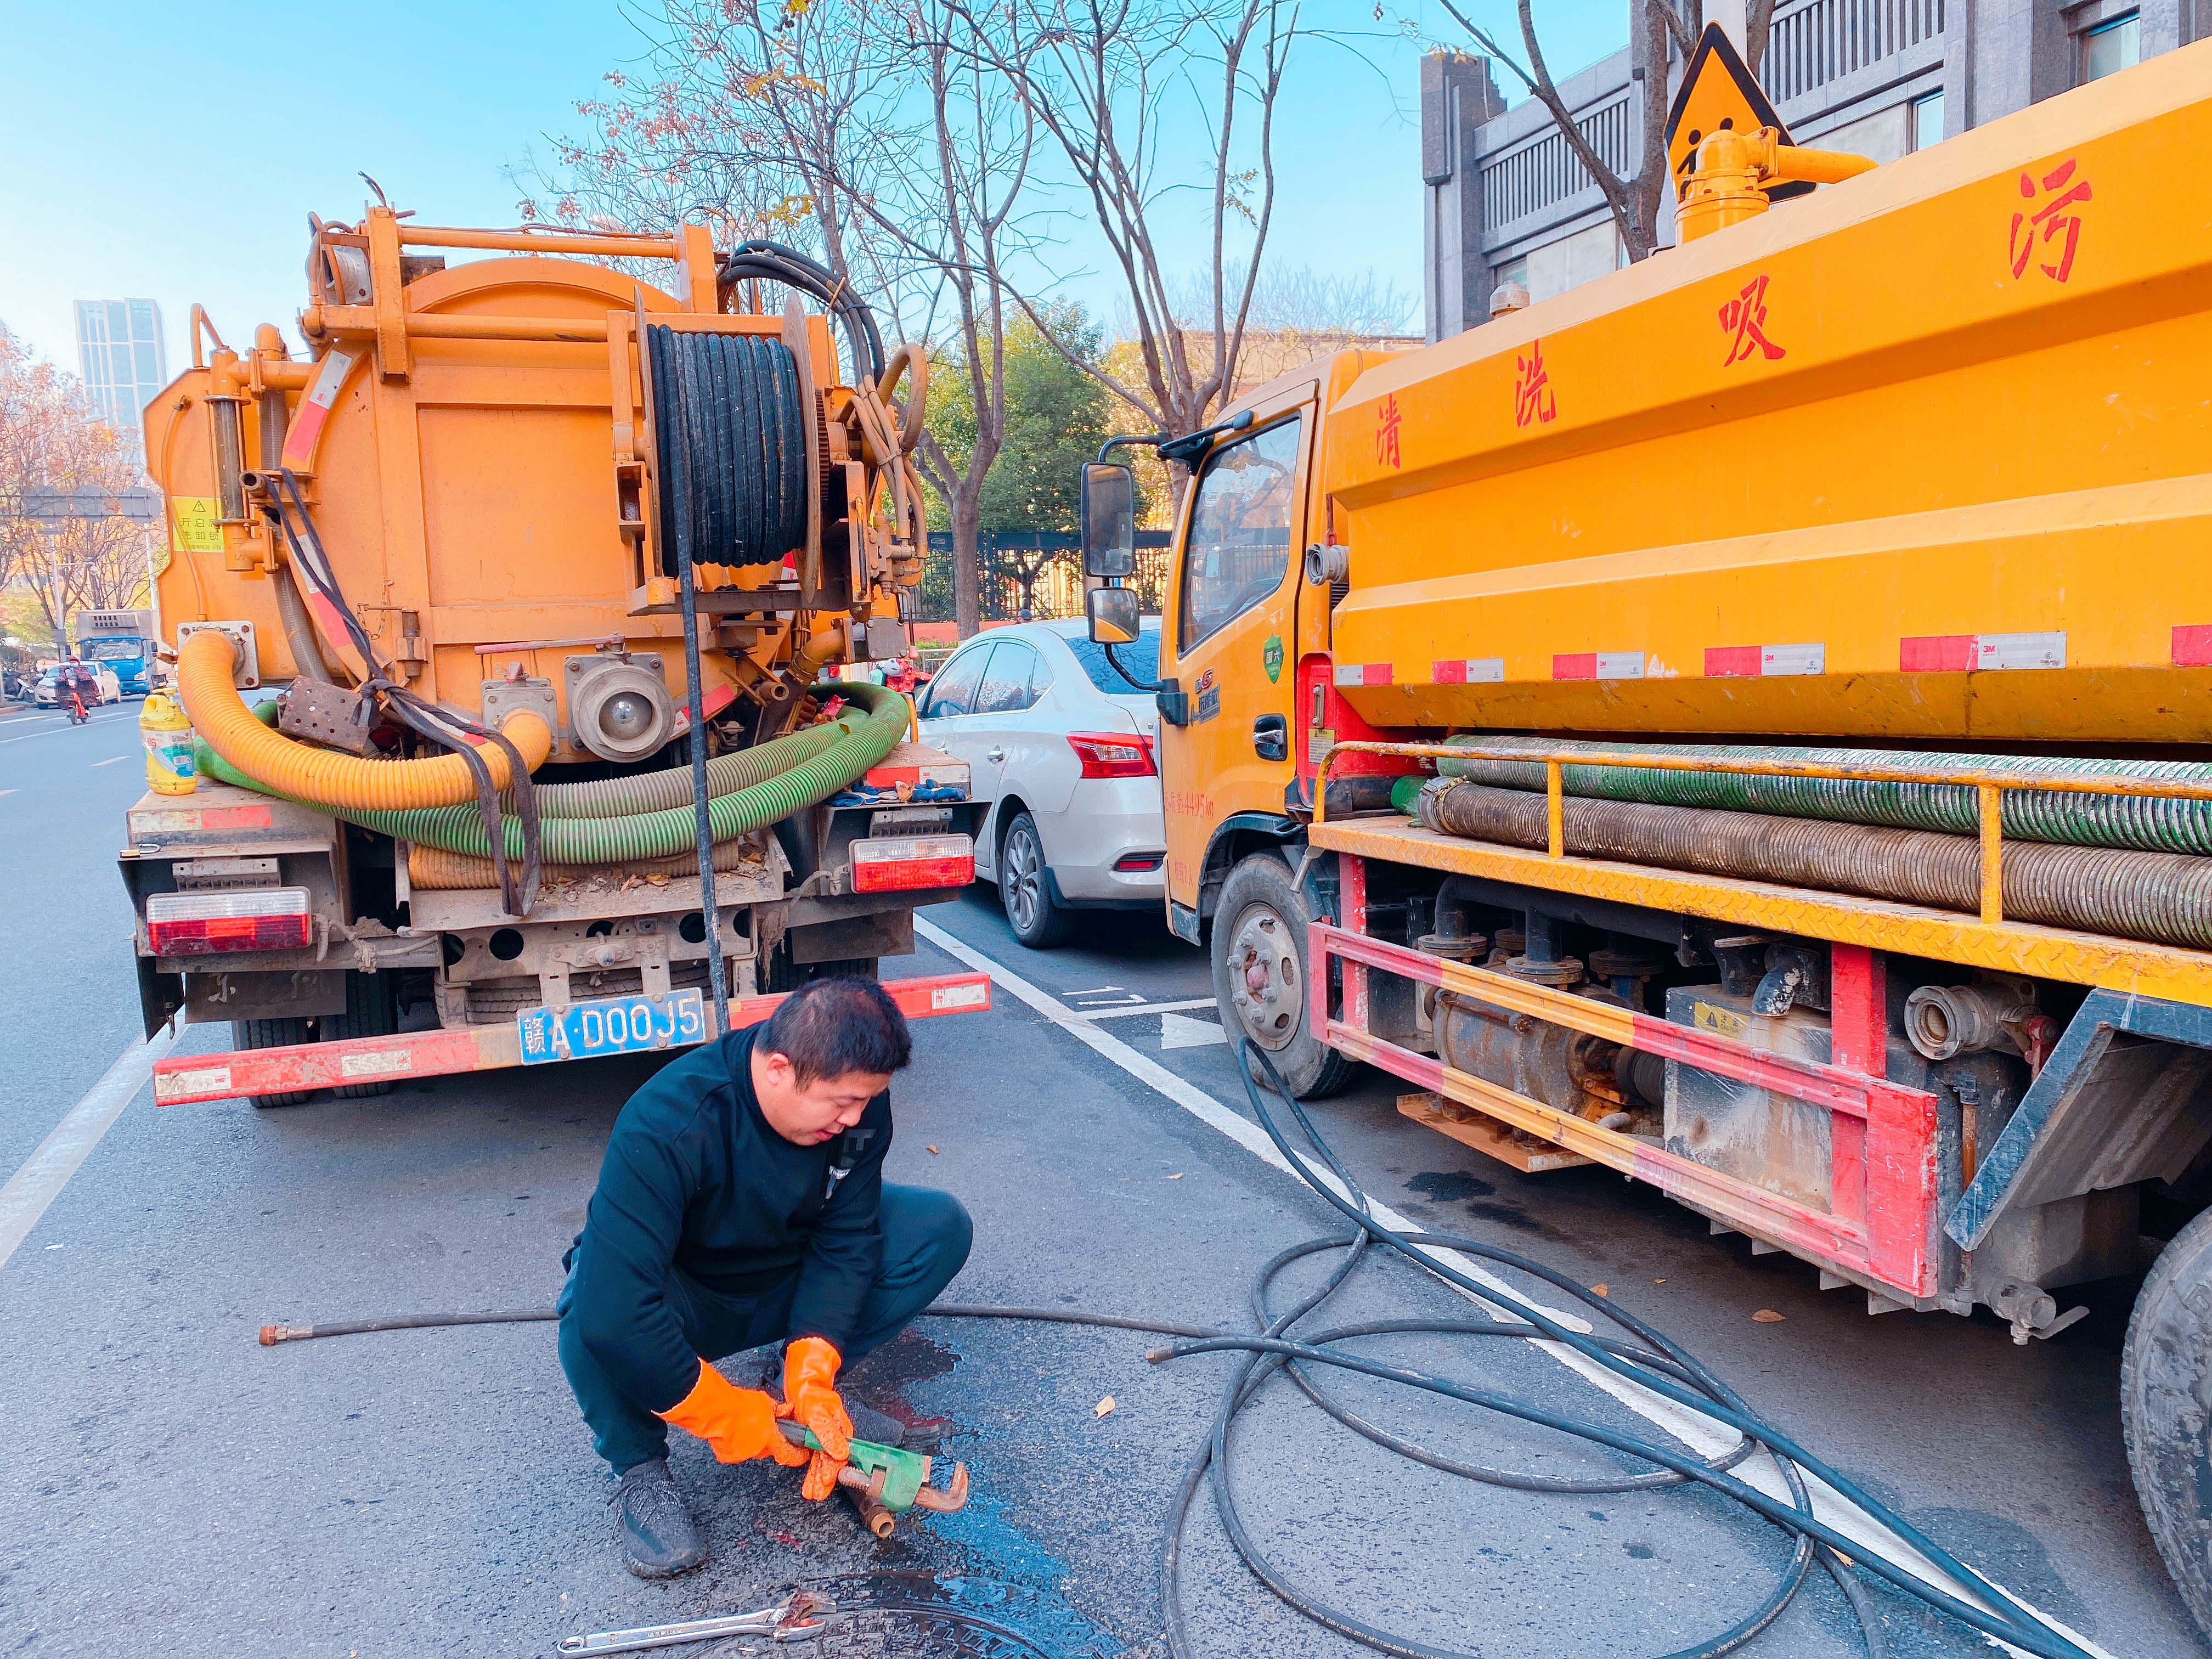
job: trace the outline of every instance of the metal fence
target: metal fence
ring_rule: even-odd
[[[981,621],[989,622],[1079,618],[1085,611],[1079,537],[1072,533],[985,532],[979,544]],[[951,532],[932,532],[913,619],[925,623],[956,621]],[[1137,586],[1146,612],[1158,613],[1167,589],[1170,532],[1140,530],[1137,534]]]
[[[1594,180],[1555,125],[1486,162],[1481,168],[1482,209],[1486,228],[1493,230],[1543,210],[1592,186]],[[1576,120],[1578,130],[1605,164],[1619,176],[1632,176],[1638,160],[1632,149],[1630,87],[1624,85],[1617,94]]]
[[[1778,7],[1760,76],[1771,97],[1779,105],[1942,34],[1944,28],[1943,0],[1808,0],[1801,7]]]

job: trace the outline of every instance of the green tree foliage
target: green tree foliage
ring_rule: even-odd
[[[1079,470],[1114,431],[1112,398],[1095,380],[1073,367],[1025,316],[1017,317],[1007,328],[1005,366],[1006,440],[979,492],[980,526],[983,532],[1074,532],[1079,528]],[[963,465],[974,443],[975,415],[963,364],[949,356],[933,362],[927,426],[957,465]],[[1046,313],[1052,330],[1081,355],[1096,356],[1100,349],[1100,331],[1078,303],[1051,306]],[[933,529],[949,526],[943,504],[933,499],[929,522]]]

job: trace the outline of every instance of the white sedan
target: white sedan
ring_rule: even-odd
[[[1024,945],[1040,949],[1064,940],[1073,927],[1073,911],[1086,908],[1162,909],[1164,894],[1164,841],[1154,699],[1120,678],[1081,621],[1024,623],[978,635],[947,659],[923,693],[918,708],[921,739],[969,763],[974,798],[990,803],[975,848],[977,875],[997,882],[1011,928]],[[1146,617],[1139,642],[1115,649],[1117,657],[1140,682],[1156,678],[1159,620]]]

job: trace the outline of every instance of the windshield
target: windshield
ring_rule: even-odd
[[[1112,695],[1136,695],[1139,689],[1122,678],[1107,660],[1104,647],[1079,635],[1065,640],[1091,683],[1100,691]],[[1115,647],[1115,654],[1122,667],[1142,685],[1157,679],[1160,635],[1158,619],[1148,618],[1144,620],[1138,641]]]
[[[82,654],[87,660],[136,660],[143,654],[143,642],[137,639],[112,638],[90,640],[84,642]]]

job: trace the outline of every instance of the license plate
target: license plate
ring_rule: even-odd
[[[522,1062],[532,1064],[611,1054],[664,1049],[700,1042],[707,1033],[702,993],[696,989],[677,990],[657,1000],[643,994],[578,1001],[559,1010],[541,1007],[521,1012],[517,1017]]]

